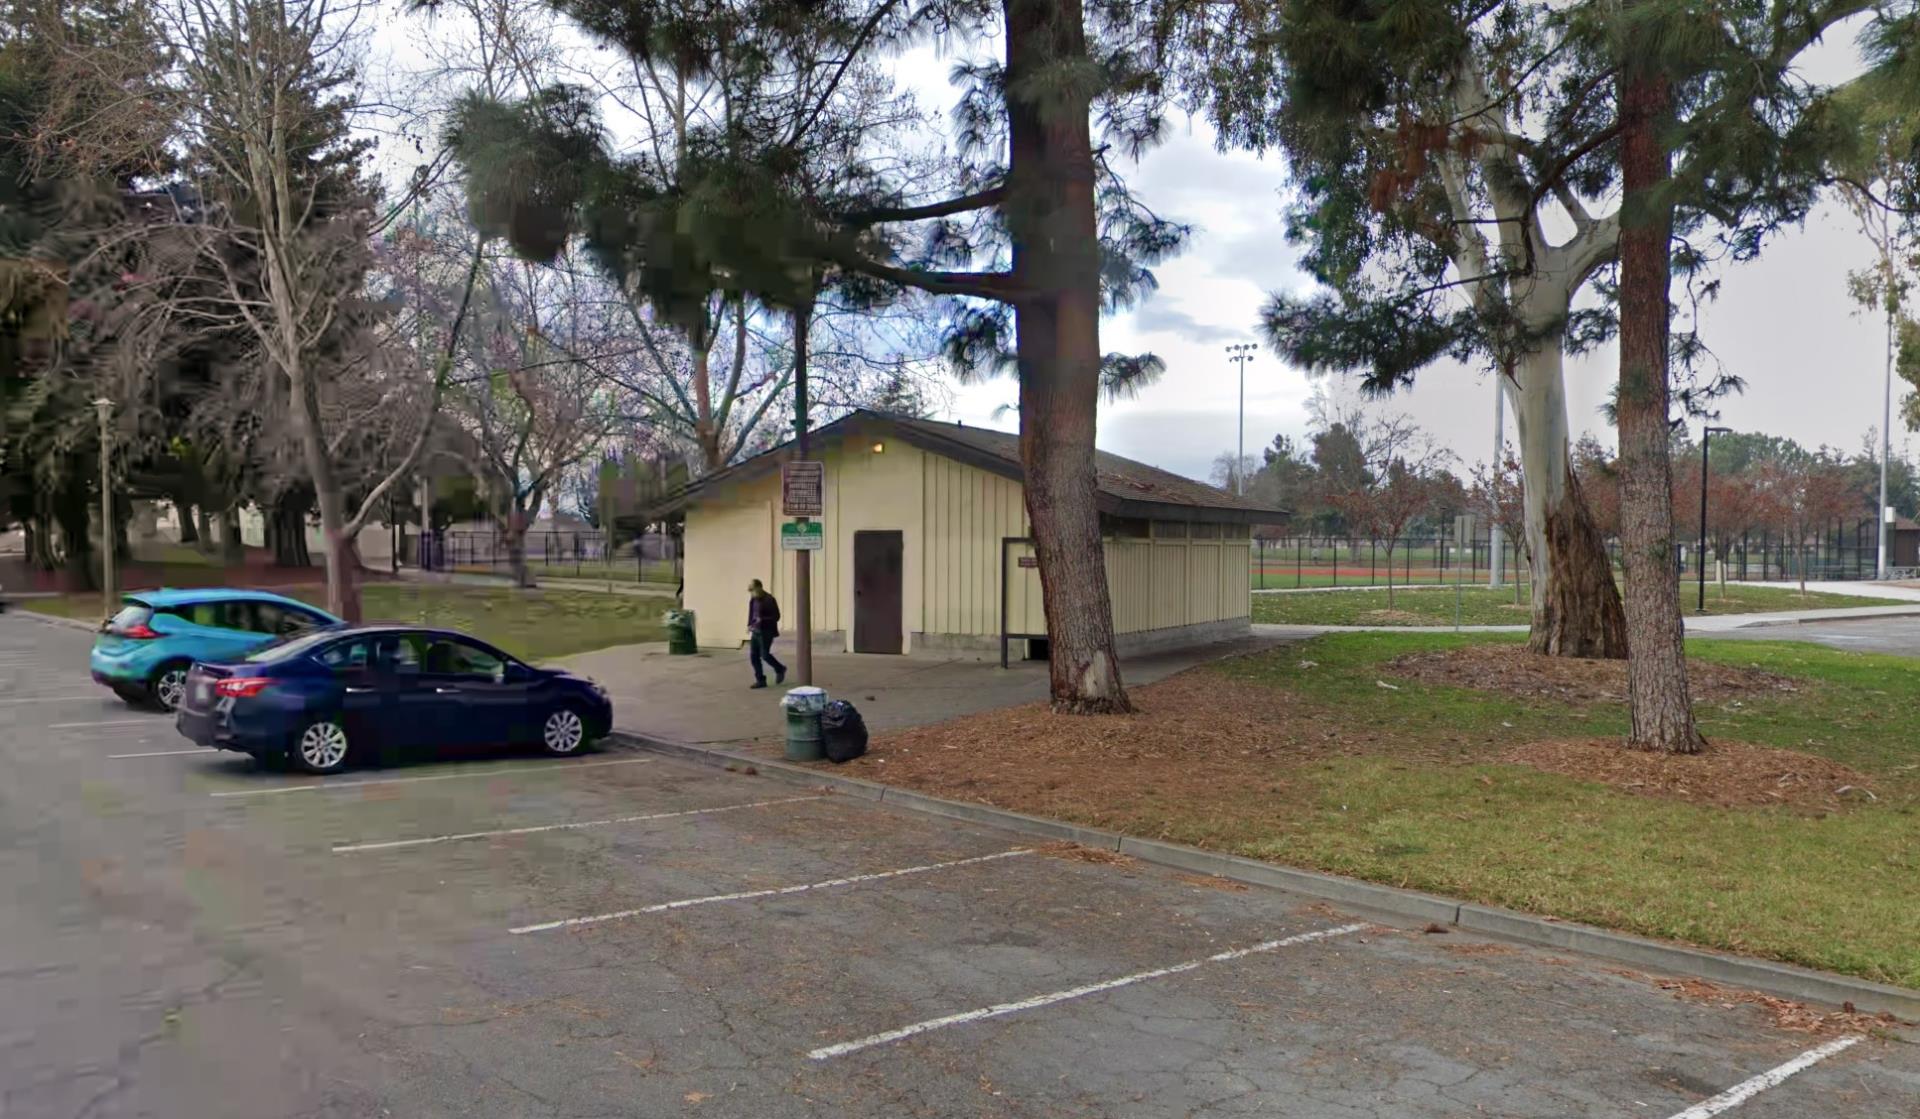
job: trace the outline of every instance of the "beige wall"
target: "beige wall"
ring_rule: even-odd
[[[684,605],[695,612],[698,641],[702,646],[735,648],[745,641],[747,584],[753,578],[769,580],[770,555],[777,544],[776,500],[778,476],[730,487],[723,501],[704,502],[686,518],[684,542],[686,548]],[[784,604],[791,600],[776,586],[769,586]]]
[[[824,513],[826,548],[812,557],[813,623],[816,632],[837,634],[847,650],[853,641],[853,534],[865,530],[900,530],[904,540],[903,629],[907,653],[919,633],[997,640],[1001,625],[1001,586],[1008,587],[1008,625],[1011,632],[1044,633],[1044,607],[1037,570],[1017,566],[1029,547],[1016,545],[1003,559],[1001,541],[1029,534],[1023,499],[1018,483],[888,438],[877,454],[873,438],[849,438],[817,454],[825,464]],[[743,638],[746,582],[761,577],[788,611],[794,602],[794,554],[779,551],[778,474],[732,486],[688,509],[686,529],[686,605],[698,613],[701,645],[735,647]],[[1118,633],[1133,633],[1247,617],[1250,613],[1249,540],[1191,539],[1157,533],[1154,539],[1106,541],[1106,564]]]

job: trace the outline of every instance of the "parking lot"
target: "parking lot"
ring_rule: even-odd
[[[130,710],[87,679],[87,634],[7,614],[0,628],[0,1117],[161,1116],[1086,1116],[1646,1116],[1669,1119],[1920,1115],[1920,1053],[1911,1034],[1790,1031],[1758,1006],[1679,996],[1652,978],[1597,961],[1389,924],[1278,892],[1238,888],[770,781],[611,750],[572,760],[488,756],[307,778],[189,745],[163,716]]]

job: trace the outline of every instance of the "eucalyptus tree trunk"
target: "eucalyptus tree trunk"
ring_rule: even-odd
[[[1050,656],[1050,694],[1054,710],[1075,713],[1125,712],[1131,709],[1120,675],[1096,501],[1095,434],[1100,387],[1100,253],[1095,211],[1095,173],[1089,124],[1090,100],[1076,79],[1060,79],[1060,70],[1088,61],[1081,0],[1005,0],[1009,142],[1007,218],[1012,235],[1012,274],[1022,294],[1015,302],[1024,492],[1043,589]]]
[[[1619,257],[1620,361],[1617,413],[1622,479],[1621,505],[1626,617],[1632,654],[1628,661],[1629,746],[1670,753],[1696,753],[1705,746],[1691,711],[1673,539],[1668,363],[1673,203],[1665,196],[1671,158],[1663,131],[1670,123],[1673,90],[1651,61],[1628,61],[1618,81],[1621,124],[1622,226]]]
[[[1528,646],[1532,652],[1554,656],[1620,659],[1628,655],[1625,615],[1604,541],[1583,498],[1571,464],[1562,352],[1556,337],[1552,344],[1522,355],[1505,387],[1514,410],[1523,475],[1523,506],[1531,575],[1532,617]]]

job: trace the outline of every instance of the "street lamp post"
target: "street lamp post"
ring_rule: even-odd
[[[1707,528],[1707,483],[1711,434],[1729,434],[1733,429],[1709,425],[1703,428],[1702,451],[1702,472],[1700,496],[1699,543],[1696,561],[1698,569],[1697,574],[1698,598],[1697,610],[1702,614],[1705,609],[1705,584],[1706,580],[1705,563]]]
[[[110,432],[112,400],[103,397],[93,401],[98,415],[100,451],[100,466],[103,617],[110,619],[115,613],[115,560],[112,510],[111,461],[111,439]]]
[[[1245,367],[1253,358],[1257,345],[1252,342],[1226,346],[1228,360],[1238,365],[1239,377],[1239,407],[1237,447],[1233,473],[1234,489],[1236,496],[1244,496],[1244,433]]]

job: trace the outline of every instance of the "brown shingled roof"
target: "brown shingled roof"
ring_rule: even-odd
[[[1104,451],[1095,451],[1099,506],[1103,512],[1124,516],[1203,520],[1233,523],[1272,523],[1286,518],[1287,511],[1269,508],[1192,479]],[[816,444],[845,437],[855,429],[867,433],[887,430],[909,444],[1021,482],[1024,477],[1017,434],[954,423],[857,410],[812,433]],[[765,474],[795,456],[795,447],[791,442],[701,479],[665,499],[653,515],[674,511],[693,502],[703,489]]]
[[[1201,482],[1108,452],[1096,450],[1097,484],[1102,495],[1117,501],[1182,506],[1236,514],[1252,514],[1254,519],[1284,516],[1282,511],[1274,510]],[[1017,480],[1023,476],[1017,434],[941,421],[866,413],[855,413],[890,424],[906,438],[938,453],[946,453],[945,442],[997,460],[1004,468],[997,471]],[[989,463],[975,463],[990,469]]]

